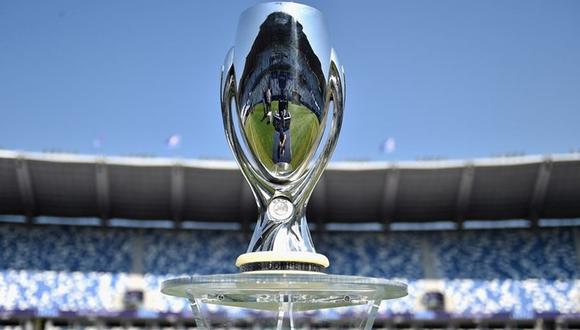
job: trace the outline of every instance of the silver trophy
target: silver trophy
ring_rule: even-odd
[[[226,137],[243,174],[251,187],[258,206],[259,217],[247,251],[237,259],[236,264],[242,272],[279,270],[312,271],[320,272],[329,265],[328,258],[315,252],[305,215],[306,207],[315,186],[328,162],[337,142],[342,122],[345,94],[344,71],[330,42],[322,14],[314,8],[294,3],[266,3],[248,9],[241,15],[235,43],[226,56],[221,78],[221,106]]]
[[[322,14],[314,8],[294,3],[264,3],[248,9],[241,15],[235,45],[227,54],[221,77],[221,105],[226,136],[237,161],[255,196],[259,211],[259,217],[247,252],[238,257],[236,264],[242,273],[229,274],[197,275],[167,280],[162,283],[162,293],[189,299],[198,328],[203,329],[237,327],[235,317],[220,318],[210,312],[210,305],[234,309],[234,315],[254,315],[252,328],[283,329],[310,328],[316,318],[330,314],[318,311],[331,309],[338,313],[350,313],[340,322],[340,327],[371,329],[381,301],[406,296],[406,284],[379,278],[323,274],[330,261],[324,256],[315,252],[305,216],[307,203],[334,149],[341,127],[345,93],[344,73],[330,44]]]

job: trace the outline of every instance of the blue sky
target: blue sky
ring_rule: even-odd
[[[580,148],[580,1],[507,1],[394,1],[360,1],[304,2],[318,8],[325,13],[333,44],[347,73],[347,101],[342,133],[333,160],[406,160],[426,157],[471,158],[516,152],[531,154],[560,153]],[[257,1],[16,1],[0,0],[0,148],[33,151],[55,149],[81,153],[120,155],[147,154],[161,156],[196,158],[232,158],[224,138],[219,103],[219,70],[227,50],[233,45],[238,15]],[[176,132],[182,138],[178,148],[168,150],[165,140]],[[381,152],[380,146],[389,136],[397,142],[392,153]],[[94,139],[101,139],[101,148],[94,148]]]

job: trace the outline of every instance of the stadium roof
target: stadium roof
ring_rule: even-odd
[[[376,222],[388,224],[394,222],[416,222],[519,219],[529,219],[535,223],[539,218],[580,218],[580,154],[499,158],[467,160],[381,162],[339,162],[330,164],[311,198],[307,215],[310,221],[318,225],[331,222]],[[219,222],[241,222],[244,226],[255,221],[257,212],[252,195],[234,161],[112,157],[40,153],[25,153],[0,150],[0,214],[21,214],[31,218],[38,216],[116,218],[149,220],[170,219],[178,223],[188,220]]]

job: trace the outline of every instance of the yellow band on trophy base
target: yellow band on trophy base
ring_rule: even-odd
[[[263,251],[261,252],[252,252],[243,254],[238,257],[236,261],[236,266],[240,267],[246,264],[265,262],[297,262],[314,264],[319,265],[325,268],[329,267],[329,261],[327,257],[321,254],[310,252],[295,252],[291,251],[287,252]]]

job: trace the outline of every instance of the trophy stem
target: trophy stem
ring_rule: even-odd
[[[371,330],[373,327],[374,322],[380,306],[381,301],[369,301],[367,304],[368,306],[366,318],[363,318],[361,326],[359,328],[367,330]]]
[[[286,270],[323,272],[330,263],[326,257],[317,253],[312,242],[305,215],[305,207],[296,208],[287,198],[273,198],[268,207],[260,207],[260,216],[250,242],[247,252],[236,259],[236,264],[242,272]]]
[[[202,307],[202,303],[200,300],[193,298],[189,299],[190,303],[190,307],[195,321],[198,329],[204,330],[208,330],[211,328],[209,324],[207,319],[201,309]]]

